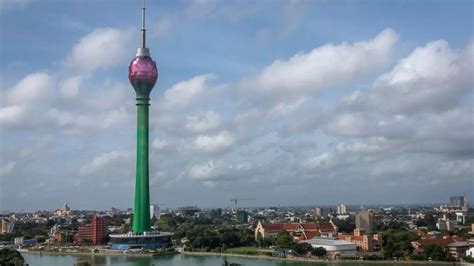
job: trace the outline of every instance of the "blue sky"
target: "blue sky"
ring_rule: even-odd
[[[159,67],[159,80],[152,93],[151,142],[151,200],[174,206],[194,204],[210,207],[226,207],[234,194],[258,198],[250,205],[329,204],[443,202],[452,194],[466,193],[472,200],[473,146],[472,96],[473,2],[469,1],[149,1],[147,5],[148,46]],[[58,207],[63,200],[78,208],[130,207],[133,198],[134,124],[133,91],[127,80],[127,67],[139,44],[140,1],[116,1],[0,0],[0,54],[2,149],[0,160],[0,209],[33,209]],[[20,194],[11,188],[22,187]]]

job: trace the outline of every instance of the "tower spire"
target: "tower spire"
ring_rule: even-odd
[[[146,37],[145,18],[145,9],[146,11],[145,4],[145,0],[142,0],[142,14],[141,37],[141,47],[139,48],[138,49],[136,56],[150,56],[149,50],[150,49],[146,48]]]
[[[141,30],[142,34],[142,48],[146,48],[146,37],[145,20],[145,0],[143,0],[142,3],[142,26]]]

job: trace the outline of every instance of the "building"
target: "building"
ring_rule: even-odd
[[[83,224],[79,225],[78,232],[74,236],[74,243],[80,245],[89,244],[96,245],[100,245],[104,244],[103,242],[106,235],[106,230],[103,217],[97,216],[98,215],[93,215],[91,224]]]
[[[356,229],[358,229],[363,230],[365,234],[371,234],[373,230],[374,218],[374,214],[372,210],[367,210],[369,211],[364,211],[357,214],[356,217]]]
[[[304,240],[311,239],[315,237],[333,237],[337,235],[337,228],[332,222],[324,223],[263,223],[259,221],[255,229],[255,238],[257,242],[260,237],[263,238],[274,236],[283,231],[289,232],[293,236],[295,240]]]
[[[248,216],[249,218],[247,211],[243,210],[237,210],[236,215],[237,221],[240,222],[244,223],[248,222]]]
[[[65,217],[71,216],[72,212],[70,208],[67,203],[66,203],[62,209],[59,209],[55,211],[55,214],[56,216]]]
[[[467,251],[466,249],[466,256],[473,258],[474,258],[474,247],[470,247]]]
[[[431,238],[426,238],[418,240],[412,241],[411,244],[414,249],[415,254],[416,253],[422,253],[424,249],[425,246],[435,244],[445,246],[455,242],[464,242],[463,238],[461,237],[457,237],[453,236],[453,237],[446,236],[442,238],[435,238],[437,237]]]
[[[7,218],[0,218],[0,234],[2,234],[11,233],[13,230],[15,225],[13,221]]]
[[[161,212],[159,205],[157,204],[154,204],[150,205],[150,219],[156,218],[158,221],[160,218],[160,210]]]
[[[464,207],[465,201],[465,196],[451,196],[450,199],[450,206],[455,207],[461,208]]]
[[[451,254],[453,258],[458,259],[464,256],[469,248],[469,243],[465,241],[461,241],[457,242],[454,242],[447,245],[447,249],[449,254]]]
[[[363,230],[357,229],[355,229],[353,234],[341,234],[341,233],[337,235],[337,239],[342,240],[348,241],[355,244],[359,250],[367,251],[369,252],[376,251],[380,251],[382,247],[383,242],[382,239],[382,235],[378,234],[369,235],[365,234],[364,234]]]
[[[342,215],[348,214],[347,213],[347,209],[345,205],[338,205],[337,208],[337,214]]]
[[[348,241],[333,239],[335,238],[321,238],[314,238],[307,240],[301,241],[310,244],[314,248],[322,247],[327,251],[327,255],[332,258],[343,255],[355,255],[357,248],[355,244]]]
[[[446,215],[443,216],[445,217],[438,219],[436,226],[439,230],[444,230],[446,231],[451,232],[455,231],[457,223],[457,220],[451,220],[446,218]]]

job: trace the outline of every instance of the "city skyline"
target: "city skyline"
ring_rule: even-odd
[[[253,197],[247,206],[416,203],[447,202],[450,196],[466,194],[468,202],[473,202],[474,123],[472,119],[474,39],[472,33],[472,1],[386,2],[360,1],[357,6],[349,2],[289,1],[244,3],[227,1],[148,1],[147,6],[148,44],[160,69],[160,82],[151,94],[150,127],[150,203],[164,203],[170,207],[190,205],[213,207],[231,206],[231,197]],[[128,82],[125,71],[139,44],[140,1],[64,1],[24,1],[0,1],[1,42],[0,97],[1,152],[0,157],[0,210],[22,210],[55,209],[66,201],[75,209],[129,208],[133,201],[135,168],[134,93]],[[384,20],[376,19],[383,12]]]

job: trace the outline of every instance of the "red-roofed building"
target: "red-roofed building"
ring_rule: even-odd
[[[425,246],[435,244],[440,245],[447,246],[452,243],[457,242],[462,242],[465,240],[461,237],[455,236],[449,237],[451,236],[446,236],[442,238],[427,238],[414,241],[411,242],[412,245],[416,253],[422,253]]]
[[[364,231],[359,229],[355,229],[353,234],[338,234],[337,237],[338,239],[348,241],[354,243],[358,248],[359,249],[365,251],[378,251],[381,249],[382,245],[382,236],[379,234],[368,235],[364,234]]]
[[[326,223],[263,223],[259,221],[256,227],[255,232],[255,239],[258,241],[260,233],[262,239],[270,236],[274,236],[283,231],[289,232],[293,236],[295,240],[306,240],[311,239],[315,237],[331,237],[336,236],[337,232],[337,228],[332,222]]]

